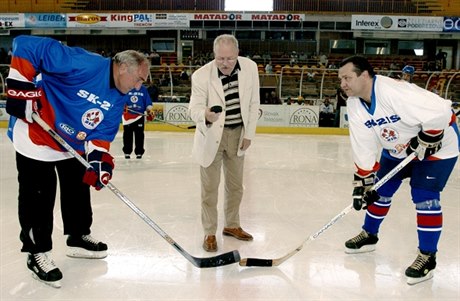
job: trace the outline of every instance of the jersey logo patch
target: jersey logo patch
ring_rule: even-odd
[[[83,114],[82,119],[82,123],[84,127],[91,130],[96,128],[102,121],[104,119],[104,115],[100,109],[93,108],[88,110]]]
[[[137,95],[133,95],[130,97],[130,101],[135,104],[136,103],[138,102],[138,96]]]
[[[383,139],[388,142],[394,142],[398,140],[399,138],[399,134],[395,129],[388,127],[386,127],[381,130],[380,134]]]

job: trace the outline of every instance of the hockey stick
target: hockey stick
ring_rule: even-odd
[[[193,126],[183,127],[169,122],[156,118],[156,116],[153,120],[153,121],[157,121],[161,123],[167,124],[178,128],[186,130],[188,129],[192,129],[196,127],[197,126]],[[150,116],[147,114],[141,113],[128,108],[127,110],[132,113],[136,114],[146,117]]]
[[[253,266],[264,267],[277,266],[285,261],[301,250],[307,242],[315,240],[316,238],[342,218],[347,214],[353,209],[353,204],[348,206],[326,224],[319,230],[315,233],[311,235],[298,247],[294,250],[282,257],[275,259],[246,258],[241,259],[239,263],[240,266]],[[382,186],[391,178],[395,175],[416,157],[416,153],[414,152],[409,155],[381,179],[370,188],[370,190],[376,190]]]
[[[236,250],[212,257],[202,258],[194,257],[187,252],[179,245],[167,234],[151,219],[143,212],[126,196],[111,183],[109,182],[106,186],[144,221],[150,226],[164,239],[178,251],[183,256],[195,266],[199,268],[206,268],[222,266],[232,264],[238,262],[240,259],[240,253]],[[87,168],[91,168],[91,165],[55,131],[39,116],[35,113],[33,113],[32,118],[61,145],[74,157]]]

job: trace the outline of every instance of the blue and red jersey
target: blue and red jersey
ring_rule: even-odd
[[[46,122],[75,149],[81,153],[88,152],[95,148],[104,151],[109,151],[110,146],[119,128],[120,120],[126,100],[125,95],[116,89],[113,78],[111,60],[77,47],[69,47],[54,39],[30,36],[17,36],[13,42],[13,54],[10,71],[8,77],[15,80],[35,83],[37,88],[42,90],[40,116]],[[10,135],[17,151],[24,155],[35,159],[49,161],[63,159],[70,156],[59,145],[36,124],[11,118],[9,127]]]
[[[145,111],[151,109],[152,105],[152,101],[146,87],[142,85],[139,90],[134,89],[127,93],[125,97],[127,98],[124,112],[122,118],[123,125],[127,125],[132,123],[136,121],[145,116]]]

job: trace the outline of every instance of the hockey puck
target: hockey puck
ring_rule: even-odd
[[[214,105],[216,106],[212,106],[210,109],[211,112],[218,113],[222,112],[222,107],[218,105]]]

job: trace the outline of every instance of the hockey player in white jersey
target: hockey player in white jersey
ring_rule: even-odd
[[[390,209],[392,198],[404,178],[410,178],[411,196],[416,208],[418,241],[418,254],[415,260],[405,271],[408,284],[414,284],[432,278],[436,263],[436,254],[442,227],[442,212],[440,198],[440,193],[445,186],[457,160],[459,153],[459,137],[458,130],[451,107],[451,102],[414,84],[375,74],[373,69],[365,57],[353,56],[341,61],[338,75],[341,82],[341,87],[348,96],[347,107],[351,144],[356,171],[354,177],[353,203],[356,210],[367,209],[361,233],[345,242],[346,253],[357,253],[374,251],[378,240],[379,227]],[[416,152],[417,157],[376,192],[368,189],[375,183],[377,178],[381,178],[412,152]]]

